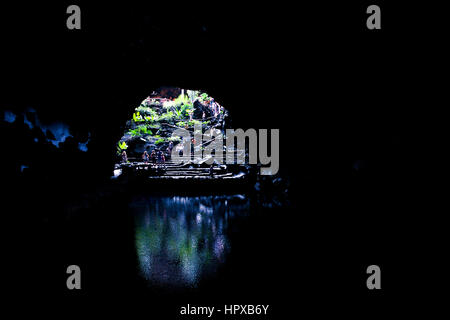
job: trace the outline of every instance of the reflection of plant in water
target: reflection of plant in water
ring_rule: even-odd
[[[137,220],[136,235],[136,247],[142,273],[150,281],[160,283],[169,283],[179,285],[194,285],[205,275],[214,271],[219,263],[223,262],[228,248],[228,240],[223,228],[227,225],[228,213],[233,210],[233,205],[225,205],[226,201],[218,201],[212,197],[199,197],[195,198],[183,197],[151,198],[144,208],[137,208],[140,215]]]

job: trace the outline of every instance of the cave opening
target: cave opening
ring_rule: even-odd
[[[145,151],[149,153],[153,151],[165,151],[180,142],[182,137],[177,136],[173,133],[177,129],[184,129],[194,134],[195,127],[201,126],[204,131],[215,129],[223,131],[228,124],[229,118],[228,111],[217,101],[206,93],[200,90],[192,90],[175,87],[160,87],[149,94],[138,106],[134,108],[123,128],[123,133],[120,139],[117,143],[117,156],[119,156],[125,151],[128,160],[134,161],[138,161],[142,159],[142,155]]]
[[[147,181],[157,179],[160,183],[161,180],[192,181],[237,181],[241,182],[249,178],[250,166],[243,163],[225,163],[225,157],[232,155],[233,159],[241,156],[245,157],[246,152],[245,147],[238,145],[228,149],[223,143],[225,132],[230,126],[231,120],[228,110],[206,92],[175,87],[161,87],[153,91],[135,108],[123,128],[123,134],[116,145],[116,160],[113,177],[127,180],[131,178],[142,177]]]

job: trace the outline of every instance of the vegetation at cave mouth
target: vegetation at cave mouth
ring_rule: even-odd
[[[181,137],[177,136],[173,137],[172,134],[176,129],[184,129],[193,132],[195,126],[201,125],[204,132],[205,131],[212,128],[223,131],[225,126],[225,119],[228,115],[228,112],[206,93],[195,90],[187,90],[176,88],[172,88],[170,94],[161,90],[154,92],[148,97],[141,102],[141,104],[134,109],[132,116],[126,123],[124,133],[117,145],[117,155],[126,150],[128,156],[137,157],[145,151],[150,152],[154,149],[158,149],[165,150],[171,141],[175,145],[181,141]],[[174,93],[179,95],[175,98],[173,97]],[[216,106],[216,109],[212,108],[212,104]]]

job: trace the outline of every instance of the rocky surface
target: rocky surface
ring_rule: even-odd
[[[228,111],[221,106],[205,93],[198,91],[187,90],[185,94],[183,89],[180,95],[175,99],[165,96],[159,92],[145,99],[134,111],[131,119],[127,121],[124,134],[118,143],[117,152],[118,156],[124,149],[130,159],[139,159],[146,150],[149,154],[154,150],[160,150],[165,151],[171,142],[176,145],[181,141],[181,137],[172,137],[173,132],[177,129],[185,129],[193,133],[195,125],[201,124],[203,131],[213,128],[223,131],[226,125],[228,115]],[[213,101],[213,108],[210,106]]]

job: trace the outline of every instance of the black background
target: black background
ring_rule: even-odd
[[[61,307],[85,312],[88,305],[106,316],[120,311],[152,318],[175,318],[178,305],[190,303],[207,304],[271,304],[274,308],[273,318],[280,318],[311,311],[318,314],[341,314],[361,318],[381,314],[394,306],[399,313],[419,307],[415,303],[439,274],[439,267],[431,274],[426,271],[431,266],[437,266],[437,243],[441,235],[430,233],[414,184],[421,178],[416,166],[426,156],[416,151],[426,120],[416,107],[430,103],[430,97],[424,91],[437,34],[428,32],[434,26],[428,22],[432,9],[417,5],[376,1],[382,11],[382,30],[368,30],[366,9],[372,2],[349,3],[342,1],[303,3],[224,2],[208,3],[143,2],[101,3],[61,1],[57,4],[21,2],[2,6],[1,15],[2,53],[2,87],[1,108],[20,113],[33,106],[42,121],[61,121],[69,125],[74,136],[61,150],[39,149],[27,144],[29,134],[25,127],[2,127],[3,160],[8,166],[4,173],[6,191],[4,220],[6,284],[9,295],[22,312],[30,302],[49,314]],[[237,250],[234,258],[242,261],[234,279],[219,279],[217,287],[186,295],[146,293],[133,282],[123,283],[114,276],[123,264],[107,257],[85,257],[82,247],[60,241],[68,225],[58,211],[80,195],[98,192],[110,175],[115,158],[115,145],[134,108],[154,89],[164,85],[204,90],[230,110],[235,128],[281,128],[281,175],[290,181],[290,208],[263,214],[255,225],[246,225],[245,246]],[[86,288],[78,292],[68,291],[65,286],[67,264],[87,265]],[[369,291],[366,287],[366,267],[372,264],[380,265],[382,272],[382,291]],[[68,30],[66,9],[71,3],[81,6],[82,30]],[[36,169],[25,177],[17,172],[22,159],[30,160]],[[118,227],[123,221],[118,208],[103,207],[113,212],[109,227]],[[91,135],[88,153],[76,152],[76,141],[86,141],[88,131]],[[268,258],[265,266],[246,265],[254,256],[264,255]],[[81,219],[68,228],[76,235],[77,223],[90,223]],[[118,235],[113,245],[125,246],[119,241],[127,235]],[[268,226],[280,232],[267,235]],[[363,165],[357,170],[353,167],[357,159]],[[279,240],[290,245],[279,248]],[[273,215],[284,216],[279,221]]]

